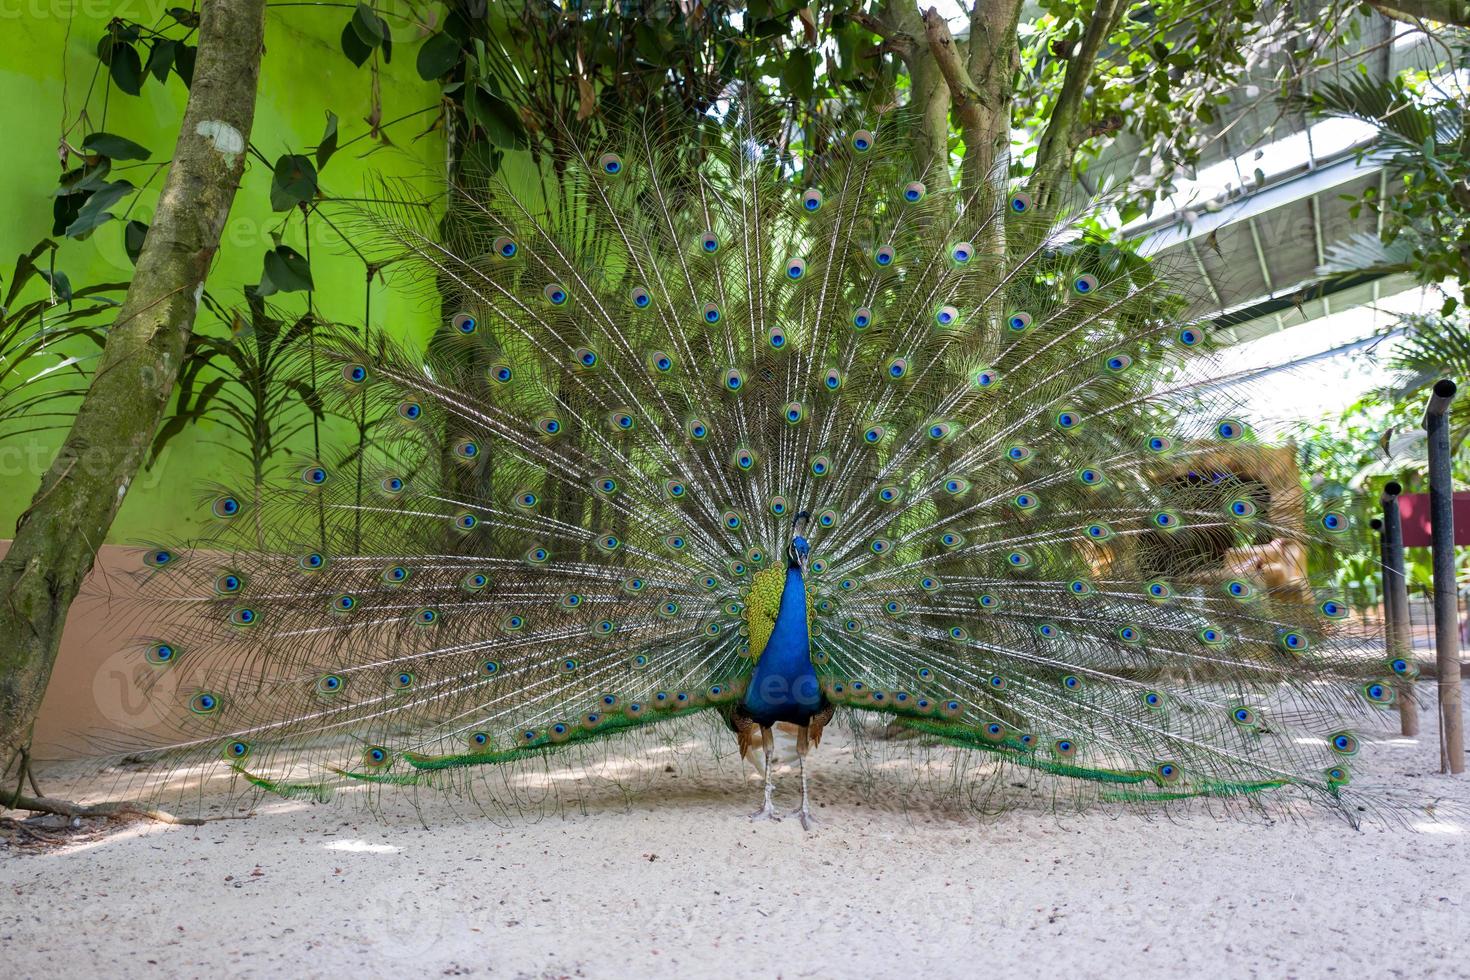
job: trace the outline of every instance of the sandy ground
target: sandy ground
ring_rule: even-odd
[[[817,977],[930,975],[1299,977],[1470,976],[1470,822],[1458,816],[1353,830],[1334,814],[1225,819],[1198,808],[1160,818],[1117,806],[1057,817],[1042,811],[1025,788],[1016,788],[1015,810],[979,817],[922,790],[903,794],[900,779],[855,763],[852,743],[836,731],[815,759],[813,785],[823,825],[809,835],[793,820],[753,825],[744,816],[757,802],[757,779],[728,758],[650,768],[652,784],[632,797],[593,785],[584,803],[544,817],[493,820],[463,815],[463,801],[389,799],[376,814],[343,804],[264,803],[254,818],[190,828],[135,824],[99,838],[41,851],[0,848],[0,973],[15,977],[377,976],[616,977],[632,975]],[[1355,779],[1467,808],[1470,779],[1439,776],[1435,732],[1416,740],[1385,739],[1366,755],[1378,761]],[[778,803],[794,804],[795,778],[782,781]]]

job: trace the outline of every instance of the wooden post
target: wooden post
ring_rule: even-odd
[[[1457,389],[1452,379],[1442,379],[1434,385],[1426,411],[1424,426],[1428,435],[1431,532],[1433,559],[1434,609],[1442,760],[1441,771],[1457,774],[1464,772],[1465,760],[1459,655],[1458,607],[1454,549],[1453,494],[1448,409]]]
[[[1401,722],[1401,733],[1405,736],[1417,736],[1419,732],[1418,710],[1414,695],[1413,674],[1417,673],[1411,645],[1400,508],[1398,498],[1403,488],[1396,481],[1385,486],[1381,499],[1383,519],[1372,522],[1382,528],[1380,559],[1383,573],[1385,618],[1387,647],[1390,660],[1403,659],[1409,663],[1408,673],[1395,689]]]

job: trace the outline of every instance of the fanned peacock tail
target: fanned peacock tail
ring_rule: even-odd
[[[1358,542],[1351,501],[1305,493],[1290,443],[1256,432],[1216,368],[1209,326],[1184,319],[1184,300],[1156,268],[1084,231],[1089,213],[1036,216],[1025,194],[967,200],[909,165],[895,121],[825,139],[803,160],[760,139],[737,106],[689,165],[691,132],[632,123],[563,165],[556,199],[534,203],[499,177],[452,189],[447,221],[418,212],[365,212],[355,230],[418,287],[457,308],[423,358],[380,339],[325,352],[339,409],[363,425],[331,459],[309,460],[261,503],[225,488],[210,497],[220,533],[192,549],[152,549],[146,557],[149,684],[175,718],[155,757],[217,759],[257,787],[318,798],[340,783],[422,784],[708,710],[734,714],[773,631],[795,514],[810,513],[806,590],[811,655],[826,701],[1017,766],[1077,780],[1085,797],[1132,800],[1247,796],[1287,786],[1336,802],[1366,715],[1393,700],[1397,670],[1353,629],[1345,602],[1319,585]]]

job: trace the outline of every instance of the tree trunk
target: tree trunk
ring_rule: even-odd
[[[68,435],[27,511],[18,519],[15,538],[0,570],[0,770],[25,743],[48,682],[68,611],[149,448],[173,390],[205,280],[242,174],[251,130],[263,43],[265,0],[203,0],[194,78],[172,162],[125,301],[110,331],[96,374]]]
[[[1077,50],[1070,52],[1061,90],[1041,139],[1029,186],[1033,203],[1043,212],[1055,211],[1062,183],[1082,141],[1078,124],[1084,96],[1091,82],[1101,47],[1119,19],[1125,6],[1124,0],[1098,0]]]

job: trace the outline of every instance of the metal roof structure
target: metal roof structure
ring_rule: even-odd
[[[1330,246],[1357,233],[1378,234],[1378,218],[1364,209],[1354,217],[1351,202],[1370,187],[1387,194],[1387,174],[1380,163],[1359,153],[1372,139],[1371,126],[1333,121],[1315,123],[1282,109],[1273,75],[1282,59],[1267,59],[1245,81],[1237,98],[1224,108],[1191,187],[1170,199],[1171,205],[1127,226],[1128,233],[1145,237],[1144,252],[1179,269],[1184,278],[1199,277],[1198,309],[1227,311],[1217,321],[1227,342],[1250,340],[1413,287],[1411,276],[1364,276],[1327,280],[1317,272]],[[1389,79],[1405,68],[1433,69],[1437,58],[1420,31],[1376,14],[1361,15],[1360,40],[1329,67],[1308,79],[1333,77],[1364,66],[1374,77]],[[1110,157],[1137,156],[1140,146],[1114,146]]]

